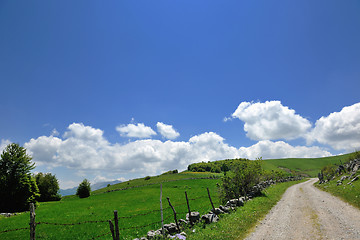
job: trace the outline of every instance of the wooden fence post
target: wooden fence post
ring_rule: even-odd
[[[116,210],[114,210],[114,214],[115,230],[115,234],[116,240],[120,240],[119,233],[118,218],[118,211]]]
[[[207,188],[208,196],[210,200],[211,206],[212,204],[213,211],[213,213],[215,209],[210,195],[209,188]]]
[[[180,228],[177,220],[176,213],[175,209],[174,208],[171,204],[169,197],[167,197],[168,202],[173,211],[174,215],[174,219],[179,232],[180,232]]]
[[[35,240],[35,230],[36,226],[35,217],[36,216],[35,211],[34,203],[30,203],[30,240]]]
[[[161,216],[161,220],[162,232],[164,239],[165,237],[164,224],[163,213],[162,198],[162,184],[160,184],[160,204]]]
[[[113,240],[117,240],[115,238],[114,226],[112,222],[110,221],[112,220],[109,220],[110,232],[111,230]]]
[[[185,193],[187,204],[189,216],[189,219],[191,226],[192,224],[191,218],[192,220],[191,216],[191,212],[189,204],[188,195],[187,197],[187,193],[185,190]]]

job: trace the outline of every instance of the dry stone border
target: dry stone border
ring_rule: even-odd
[[[360,180],[360,174],[359,176],[358,172],[360,169],[360,159],[355,159],[353,160],[352,160],[348,163],[341,165],[339,165],[336,171],[337,174],[339,175],[349,172],[350,175],[343,175],[337,182],[337,186],[342,185],[344,180],[349,179],[350,181],[346,184],[351,185],[352,185],[353,182],[358,180],[359,178]],[[319,184],[325,183],[329,181],[323,179],[323,177],[322,173],[319,173],[318,177],[319,179]],[[332,178],[335,179],[336,175]]]
[[[244,203],[259,195],[260,192],[266,188],[274,184],[284,182],[301,180],[303,177],[289,177],[284,179],[276,180],[272,180],[263,181],[253,187],[247,195],[246,197],[243,196],[237,199],[232,199],[226,202],[225,206],[221,205],[217,208],[216,208],[201,216],[199,212],[191,212],[191,216],[187,212],[185,219],[178,220],[180,227],[183,228],[187,226],[191,227],[195,223],[202,221],[206,224],[215,223],[219,220],[219,215],[224,214],[228,214],[240,207],[244,206]],[[172,235],[179,231],[175,223],[168,224],[164,224],[164,228],[165,234],[169,239],[186,239],[186,233],[182,232],[175,235]],[[148,236],[134,239],[135,240],[145,240],[162,239],[163,234],[162,232],[162,228],[148,231],[147,235]]]

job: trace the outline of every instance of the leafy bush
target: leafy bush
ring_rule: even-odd
[[[14,143],[7,146],[1,155],[0,162],[0,194],[1,198],[0,205],[0,212],[12,212],[29,210],[29,203],[35,203],[38,196],[39,191],[35,181],[31,176],[30,171],[35,168],[35,164],[31,162],[32,157],[26,154],[26,149]]]
[[[143,179],[146,180],[150,180],[152,178],[149,176],[147,176]]]
[[[349,161],[360,159],[360,151],[356,151],[352,153],[349,157],[347,162],[351,162]]]
[[[225,175],[227,171],[228,171],[232,169],[234,170],[238,164],[242,161],[246,161],[248,159],[226,159],[228,160],[223,160],[210,162],[210,161],[206,163],[206,162],[195,163],[188,165],[188,171],[195,172],[210,172],[217,173],[224,172]]]
[[[175,170],[171,170],[163,173],[161,175],[173,174],[177,174],[178,172],[178,171],[176,168]]]
[[[230,199],[234,198],[238,198],[241,196],[246,196],[252,187],[257,184],[260,180],[262,172],[261,161],[259,160],[252,161],[250,160],[243,160],[238,162],[238,165],[225,176],[222,179],[219,190],[220,190],[220,197],[223,203]]]
[[[38,187],[40,192],[40,196],[37,200],[41,202],[50,201],[57,201],[61,200],[61,197],[59,193],[59,185],[58,180],[55,175],[50,174],[52,173],[46,173],[46,174],[39,172],[41,173],[36,174],[35,177],[36,183]]]
[[[79,188],[78,186],[76,194],[77,195],[81,198],[85,198],[90,196],[91,191],[90,182],[86,179],[85,179],[79,184]]]
[[[277,170],[263,170],[262,175],[262,180],[277,180],[286,178],[290,176],[292,176],[295,174],[292,174]]]
[[[321,170],[322,173],[324,178],[328,180],[329,181],[335,176],[336,172],[337,166],[333,165],[328,165],[324,167]]]

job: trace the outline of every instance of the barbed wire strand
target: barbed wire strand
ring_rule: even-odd
[[[58,225],[65,226],[78,225],[90,223],[104,223],[109,221],[107,220],[100,220],[98,221],[88,221],[73,223],[58,223],[42,222],[36,222],[36,225],[42,225],[40,224],[51,225]]]
[[[124,219],[133,218],[139,216],[143,216],[153,213],[162,211],[159,209],[155,209],[157,210],[152,210],[148,212],[144,213],[137,214],[129,216],[125,216],[117,217],[120,219]],[[163,210],[165,210],[170,209],[170,205],[169,207],[163,208]]]
[[[29,230],[29,227],[25,228],[22,228],[12,229],[1,231],[0,230],[0,234],[3,233],[15,231],[24,230]]]
[[[149,226],[152,225],[161,223],[163,221],[156,221],[158,222],[154,222],[144,225],[140,226],[136,226],[124,228],[119,228],[119,230],[123,230],[136,229],[144,228]],[[170,216],[166,218],[163,220],[166,221],[173,217],[174,216]]]
[[[92,238],[90,240],[96,239],[107,235],[110,234],[111,234],[111,232],[107,232],[105,233],[100,235]]]

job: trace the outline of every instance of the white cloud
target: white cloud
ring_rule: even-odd
[[[313,130],[308,136],[308,142],[318,141],[320,143],[329,145],[337,150],[345,150],[350,151],[359,150],[360,146],[360,102],[351,106],[345,107],[339,112],[334,112],[329,115],[325,117],[322,117],[317,121]]]
[[[11,144],[11,141],[10,141],[6,139],[2,139],[0,143],[0,155],[1,155],[4,149],[5,149],[7,145]]]
[[[37,165],[49,164],[53,167],[57,166],[56,161],[56,160],[58,156],[58,150],[61,148],[62,140],[59,138],[52,136],[46,137],[48,136],[42,136],[35,139],[32,138],[29,142],[25,143],[24,147],[26,148],[33,157],[33,161],[34,159],[35,161],[34,156],[36,156],[36,161]]]
[[[164,137],[171,140],[175,139],[181,135],[174,129],[172,125],[168,125],[161,122],[158,122],[156,126],[159,133]]]
[[[69,180],[65,180],[65,181],[61,179],[59,179],[59,184],[61,187],[61,189],[67,189],[75,187],[79,185],[79,182],[77,181]]]
[[[51,136],[42,136],[31,140],[24,145],[32,155],[37,165],[45,165],[53,167],[61,166],[84,171],[96,170],[100,170],[123,173],[133,172],[139,175],[147,175],[158,174],[166,170],[173,169],[184,170],[190,163],[202,161],[209,161],[227,158],[239,157],[237,149],[226,144],[221,136],[211,132],[198,135],[191,138],[188,142],[178,141],[163,141],[149,139],[133,141],[123,145],[117,143],[113,144],[109,143],[104,137],[102,131],[82,124],[74,123],[69,126],[67,131],[62,138]]]
[[[55,129],[53,129],[51,135],[54,136],[58,136],[59,134],[59,132]]]
[[[123,177],[117,178],[110,178],[106,176],[98,175],[97,175],[93,178],[94,179],[90,181],[91,183],[92,184],[102,182],[111,182],[116,180],[121,181],[123,182],[127,180],[127,179]]]
[[[249,147],[242,147],[239,149],[241,153],[245,158],[254,159],[261,157],[264,159],[290,158],[310,158],[331,156],[331,153],[316,146],[311,147],[301,146],[293,146],[289,144],[282,141],[273,142],[269,140],[263,140]]]
[[[132,138],[149,138],[154,135],[156,135],[156,132],[150,127],[146,126],[142,123],[138,123],[138,124],[134,125],[136,124],[121,125],[117,127],[116,126],[116,130],[121,134],[119,135]]]
[[[282,105],[280,101],[266,101],[265,103],[241,102],[232,115],[233,118],[238,118],[244,122],[244,129],[247,133],[247,137],[253,140],[265,140],[288,139],[288,140],[298,138],[304,136],[311,127],[311,123],[306,119],[295,113],[295,111],[287,107]]]
[[[62,138],[51,136],[43,136],[31,140],[25,144],[37,165],[44,165],[53,167],[60,166],[79,171],[85,176],[88,173],[99,172],[98,176],[106,176],[109,178],[115,178],[120,175],[129,178],[131,174],[136,176],[155,175],[171,169],[185,170],[190,163],[205,161],[210,161],[233,158],[247,158],[254,159],[261,156],[265,158],[298,157],[310,157],[327,156],[331,154],[316,147],[294,147],[286,143],[282,142],[261,141],[254,145],[247,148],[243,147],[238,149],[225,143],[224,138],[213,132],[208,132],[191,137],[188,141],[163,141],[151,139],[136,140],[122,145],[117,143],[112,144],[105,139],[102,130],[76,123],[72,123]],[[70,183],[64,183],[64,185],[70,185]]]

